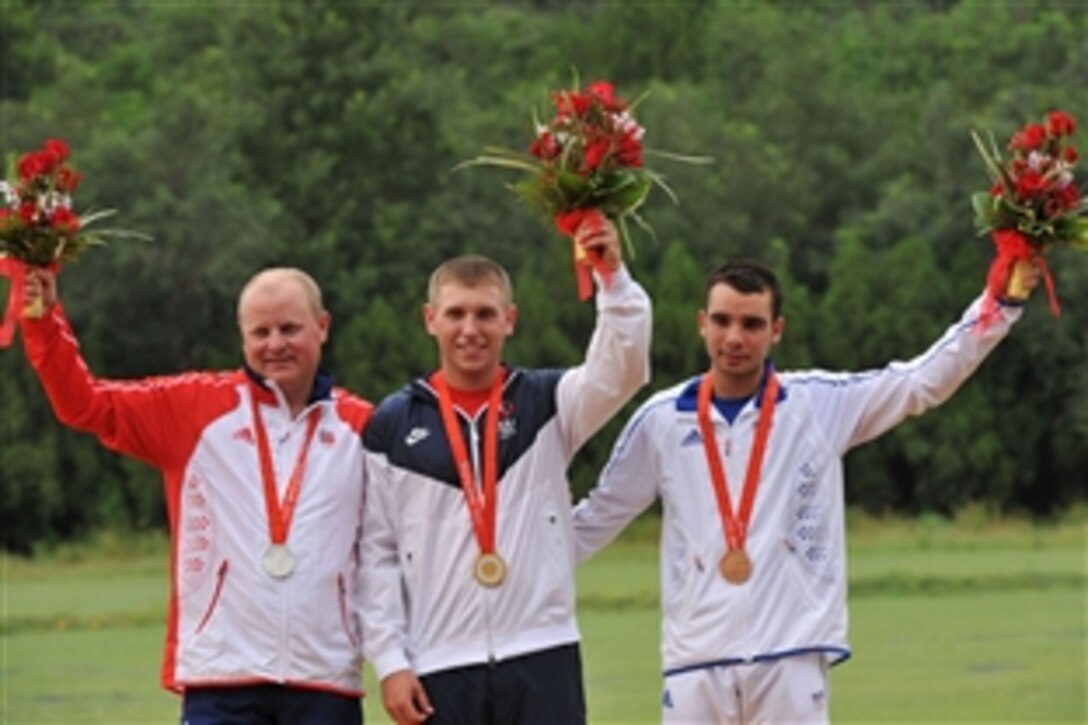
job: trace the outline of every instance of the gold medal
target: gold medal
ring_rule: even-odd
[[[728,582],[735,585],[743,584],[750,578],[753,568],[751,560],[744,549],[730,549],[722,558],[719,563],[719,571],[722,577]]]
[[[507,571],[507,565],[500,555],[492,552],[480,554],[475,561],[474,572],[475,577],[482,586],[493,588],[502,584],[506,577]]]
[[[295,564],[294,556],[290,549],[284,544],[272,544],[266,551],[262,559],[262,567],[268,575],[276,579],[283,579],[289,576],[293,571]]]
[[[492,381],[488,399],[484,438],[483,477],[482,485],[477,488],[475,474],[453,406],[453,397],[446,383],[444,374],[441,370],[431,378],[436,390],[444,427],[454,460],[480,553],[474,564],[474,576],[481,586],[494,589],[502,584],[507,574],[507,565],[500,555],[496,553],[498,453],[498,423],[501,412],[504,372],[501,368]]]

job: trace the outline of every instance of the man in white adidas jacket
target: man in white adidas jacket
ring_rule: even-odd
[[[648,381],[651,308],[649,299],[622,264],[616,228],[604,218],[581,225],[574,239],[598,261],[597,324],[582,364],[566,370],[529,370],[502,363],[503,344],[514,329],[516,313],[507,272],[488,258],[467,255],[442,264],[432,276],[423,318],[439,349],[440,368],[387,398],[376,411],[364,437],[368,483],[363,529],[364,651],[381,681],[383,704],[397,723],[580,723],[586,719],[574,603],[575,556],[567,468],[576,451]]]
[[[813,371],[776,373],[768,357],[783,332],[780,286],[771,271],[754,262],[732,262],[712,271],[706,282],[706,308],[698,313],[698,326],[711,362],[709,372],[654,394],[628,421],[596,486],[574,511],[578,559],[583,560],[613,539],[625,525],[660,496],[664,505],[661,556],[663,691],[662,722],[826,722],[828,718],[828,666],[848,658],[842,456],[853,447],[878,437],[904,419],[944,402],[977,367],[1020,315],[1019,306],[1000,304],[986,325],[979,325],[979,300],[925,353],[911,361],[859,374]]]

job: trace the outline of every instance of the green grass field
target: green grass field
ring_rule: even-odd
[[[992,522],[969,516],[954,523],[925,519],[913,522],[850,518],[850,551],[852,660],[833,670],[831,703],[834,722],[1085,722],[1088,681],[1088,525],[1080,514],[1057,526],[1038,527],[1022,522]],[[164,547],[108,542],[51,553],[31,561],[0,558],[0,723],[177,723],[179,701],[158,686],[165,592]],[[591,723],[650,723],[658,721],[659,681],[656,529],[653,521],[644,521],[579,571],[579,612],[583,641]],[[387,723],[368,668],[366,722]]]

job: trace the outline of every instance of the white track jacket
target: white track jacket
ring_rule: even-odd
[[[190,686],[277,683],[360,696],[362,664],[358,615],[358,546],[363,500],[364,474],[361,432],[371,412],[370,404],[332,385],[331,377],[319,375],[311,404],[293,421],[283,395],[243,370],[218,373],[195,373],[122,382],[93,379],[59,304],[41,320],[23,320],[24,348],[61,423],[95,434],[107,448],[142,459],[162,472],[172,540],[168,621],[161,677],[165,688],[179,692]],[[267,431],[278,485],[285,487],[297,459],[310,409],[320,408],[321,415],[312,440],[287,543],[296,558],[295,570],[285,579],[272,579],[260,566],[270,538],[250,402],[255,395]]]
[[[644,291],[622,267],[596,296],[597,324],[583,364],[565,371],[508,368],[499,423],[497,549],[509,566],[506,582],[490,590],[473,578],[473,565],[479,551],[433,389],[422,377],[388,398],[377,409],[365,435],[368,483],[364,522],[364,651],[380,679],[397,670],[411,669],[420,674],[510,658],[578,641],[574,585],[575,552],[571,522],[571,494],[565,471],[576,451],[648,381],[651,305]],[[486,404],[472,420],[457,412],[477,480],[482,480],[480,468]]]
[[[660,496],[663,504],[661,552],[662,654],[665,676],[703,667],[762,661],[809,652],[824,653],[832,664],[848,657],[842,456],[851,448],[876,438],[910,415],[916,415],[947,400],[1007,332],[1021,309],[1001,306],[996,320],[981,335],[977,328],[978,301],[928,351],[913,360],[862,373],[811,371],[779,373],[781,385],[746,544],[755,570],[747,583],[739,586],[725,582],[716,566],[727,549],[695,412],[699,377],[659,392],[642,405],[625,426],[596,487],[574,512],[578,559],[583,560],[610,541],[634,517]],[[760,389],[731,425],[712,407],[712,420],[735,512],[738,506],[759,412]]]

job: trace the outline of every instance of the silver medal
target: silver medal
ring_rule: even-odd
[[[265,552],[262,559],[262,565],[266,573],[270,576],[276,579],[281,579],[285,578],[291,574],[294,568],[295,562],[294,556],[288,547],[284,544],[273,544]]]

